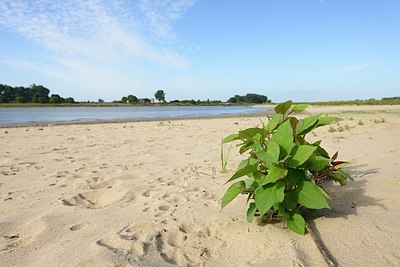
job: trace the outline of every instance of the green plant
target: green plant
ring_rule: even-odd
[[[386,122],[384,118],[380,118],[382,119],[377,120],[379,119],[374,119],[373,122],[376,123],[385,123]]]
[[[232,146],[232,142],[231,144],[228,151],[227,155],[225,157],[224,155],[223,142],[221,142],[221,150],[220,154],[221,160],[221,173],[225,173],[226,172],[226,168],[230,152],[231,152]]]
[[[362,126],[363,125],[364,125],[363,121],[361,120],[359,120],[358,125]]]
[[[305,138],[306,134],[319,127],[328,125],[337,119],[315,115],[300,120],[290,115],[295,111],[302,111],[307,108],[307,104],[293,105],[291,100],[274,107],[276,114],[263,126],[242,130],[223,139],[223,144],[237,140],[241,141],[239,150],[241,154],[248,153],[248,157],[239,164],[236,171],[227,183],[246,176],[246,179],[234,183],[229,187],[222,198],[221,205],[222,209],[240,194],[246,194],[249,205],[247,212],[247,219],[250,223],[256,215],[265,218],[284,220],[289,228],[296,233],[304,234],[306,223],[302,215],[305,210],[314,211],[318,209],[330,209],[327,200],[331,198],[320,185],[325,179],[330,178],[342,185],[346,184],[348,180],[353,180],[350,175],[343,167],[349,163],[336,160],[338,153],[330,157],[326,150],[320,146],[321,140],[314,143],[308,143]]]

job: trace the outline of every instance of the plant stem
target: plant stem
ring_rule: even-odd
[[[338,267],[339,265],[333,256],[327,248],[323,242],[318,236],[320,236],[318,231],[315,226],[315,224],[313,221],[309,221],[306,226],[308,231],[316,245],[321,254],[329,267]]]

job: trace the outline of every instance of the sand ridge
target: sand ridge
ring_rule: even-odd
[[[245,217],[246,207],[245,198],[237,198],[221,212],[219,200],[227,187],[224,183],[234,172],[234,168],[242,158],[233,146],[226,173],[220,173],[220,139],[241,129],[260,124],[259,118],[241,117],[192,120],[184,120],[39,127],[20,127],[0,129],[0,261],[0,266],[244,266],[324,266],[324,260],[310,236],[299,236],[284,229],[282,224],[247,223]],[[400,263],[399,246],[400,230],[398,226],[399,194],[400,187],[398,169],[400,122],[400,107],[378,107],[311,107],[309,113],[334,114],[343,119],[338,124],[318,130],[310,138],[324,140],[323,145],[332,153],[339,149],[339,157],[354,162],[349,171],[356,176],[356,181],[343,189],[332,183],[326,185],[334,200],[331,211],[324,216],[313,219],[319,235],[340,264],[344,266],[395,266]]]

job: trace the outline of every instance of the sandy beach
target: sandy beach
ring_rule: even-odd
[[[220,199],[228,186],[224,184],[229,178],[242,158],[235,145],[232,149],[226,173],[221,174],[220,147],[221,138],[242,129],[260,124],[260,117],[239,117],[160,121],[0,128],[0,266],[265,266],[327,266],[311,235],[301,236],[291,232],[280,223],[264,225],[256,220],[251,224],[246,221],[246,200],[244,196],[237,198],[221,212]],[[309,136],[310,140],[323,140],[322,145],[332,154],[339,150],[339,159],[353,162],[349,169],[356,179],[344,188],[329,182],[324,186],[334,199],[330,203],[332,210],[312,220],[316,233],[339,264],[343,266],[400,266],[400,142],[400,106],[341,106],[337,107],[310,107],[304,114],[329,114],[343,119],[336,124],[319,129]]]

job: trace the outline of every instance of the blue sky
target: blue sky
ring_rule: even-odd
[[[0,8],[0,83],[14,86],[40,84],[65,97],[71,96],[80,101],[103,99],[110,101],[132,94],[141,97],[153,97],[156,90],[161,89],[165,91],[167,100],[182,99],[216,99],[225,100],[236,94],[257,93],[266,95],[275,102],[291,99],[295,101],[308,101],[380,98],[400,95],[400,0],[234,0],[138,0],[134,1],[122,0],[107,1],[1,0]]]

